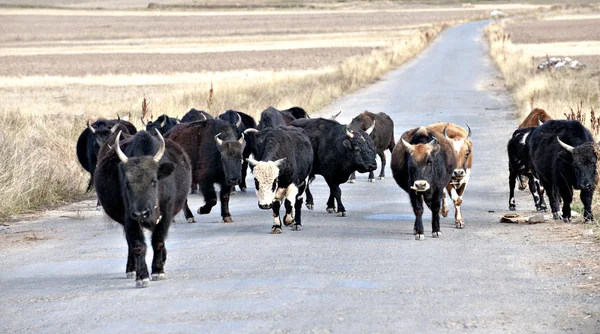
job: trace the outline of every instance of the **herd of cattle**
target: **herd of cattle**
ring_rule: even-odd
[[[205,204],[196,210],[198,214],[208,214],[218,202],[214,184],[220,185],[219,199],[223,222],[233,222],[229,207],[229,199],[236,186],[246,192],[245,180],[248,168],[252,169],[259,209],[273,210],[272,234],[282,233],[281,222],[295,230],[302,230],[301,210],[305,193],[307,208],[312,210],[315,206],[309,186],[317,174],[323,176],[330,190],[325,211],[342,216],[347,216],[341,197],[340,184],[354,181],[356,172],[369,173],[368,182],[374,182],[374,171],[377,167],[376,154],[380,157],[382,166],[379,179],[385,178],[386,150],[391,152],[391,169],[396,183],[409,194],[415,216],[414,233],[417,240],[424,240],[423,201],[432,212],[432,237],[440,237],[440,214],[446,217],[449,212],[446,202],[447,195],[453,200],[456,228],[464,228],[465,224],[461,211],[462,197],[469,181],[473,156],[471,129],[448,123],[437,123],[409,130],[403,133],[398,144],[394,138],[394,123],[386,113],[363,112],[346,125],[335,120],[339,113],[329,119],[309,117],[304,109],[297,107],[281,110],[270,107],[262,112],[258,124],[251,116],[231,109],[215,118],[203,111],[191,109],[181,120],[163,115],[152,121],[143,122],[146,131],[137,131],[133,124],[124,119],[98,120],[83,130],[77,143],[77,153],[80,163],[91,174],[88,189],[95,188],[99,203],[109,217],[123,225],[128,245],[127,277],[136,279],[137,287],[146,287],[151,279],[165,279],[164,266],[167,258],[165,240],[173,217],[182,210],[188,222],[196,222],[187,202],[187,193],[199,191],[203,196]],[[513,134],[508,146],[510,178],[510,209],[515,210],[514,189],[516,178],[520,181],[520,189],[524,190],[528,182],[538,210],[546,210],[543,193],[547,191],[554,217],[569,219],[572,188],[580,189],[586,220],[592,220],[591,201],[597,180],[596,167],[598,149],[589,131],[576,121],[552,121],[545,112],[537,109],[530,116],[536,123],[526,122]],[[145,261],[146,247],[143,228],[152,231],[151,245],[154,251],[150,275]],[[558,214],[559,194],[563,201],[562,216]],[[285,209],[284,218],[279,218],[282,203]]]

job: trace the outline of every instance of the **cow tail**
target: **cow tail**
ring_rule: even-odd
[[[91,189],[93,186],[93,177],[90,177],[90,179],[88,183],[87,189],[86,189],[85,193],[88,193]]]
[[[395,147],[395,143],[396,145],[395,140],[393,132],[392,134],[389,145],[388,146],[389,151],[390,151],[392,154]]]

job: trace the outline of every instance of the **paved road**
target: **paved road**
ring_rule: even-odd
[[[341,100],[321,112],[325,116],[343,109],[342,122],[364,109],[388,112],[395,121],[396,139],[406,129],[440,120],[472,125],[476,159],[471,183],[465,197],[466,230],[455,230],[451,217],[442,220],[443,239],[431,239],[428,219],[425,241],[415,241],[412,234],[413,215],[406,195],[391,178],[367,184],[365,175],[359,175],[357,183],[341,186],[349,217],[339,218],[325,212],[327,191],[322,178],[314,183],[316,210],[304,212],[304,231],[296,232],[286,229],[282,235],[270,235],[270,212],[258,210],[254,190],[234,195],[231,205],[235,224],[222,224],[218,211],[198,218],[198,224],[186,224],[180,216],[168,239],[169,258],[166,268],[170,279],[152,283],[148,289],[136,289],[132,280],[125,279],[126,244],[121,230],[93,209],[93,201],[78,203],[37,220],[17,223],[2,229],[0,332],[320,332],[451,332],[469,330],[481,332],[554,332],[558,331],[597,332],[599,328],[600,301],[598,296],[577,288],[583,278],[569,276],[567,271],[550,270],[558,260],[577,257],[577,245],[548,237],[557,224],[521,226],[498,224],[498,218],[507,208],[505,144],[516,123],[507,94],[490,86],[497,78],[481,38],[483,23],[472,23],[446,30],[423,54],[375,84]],[[522,208],[534,205],[524,192],[517,199]],[[194,208],[201,204],[201,197],[190,196]]]

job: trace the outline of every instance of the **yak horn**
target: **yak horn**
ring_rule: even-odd
[[[119,113],[115,113],[117,114],[117,121],[120,121],[121,119]]]
[[[223,142],[219,137],[221,134],[222,133],[218,133],[218,134],[214,136],[214,138],[216,142],[219,145],[217,146],[221,146],[223,143]]]
[[[336,118],[340,115],[342,111],[340,111],[336,114],[331,116],[330,119],[331,120],[336,120]]]
[[[259,162],[252,158],[247,158],[246,161],[252,166],[256,166],[258,163]]]
[[[159,130],[155,128],[155,130],[161,142],[161,146],[158,151],[154,156],[153,160],[157,162],[159,162],[165,153],[166,145],[165,141],[162,135]]]
[[[249,128],[247,129],[242,133],[246,134],[251,133],[256,133],[260,131],[254,128]]]
[[[445,138],[450,140],[451,138],[448,137],[447,132],[447,127],[448,126],[444,127],[443,134]]]
[[[119,122],[117,122],[117,124],[116,122],[114,126],[113,124],[113,126],[110,130],[110,133],[114,133],[119,127]]]
[[[280,167],[282,163],[286,160],[286,157],[285,156],[284,158],[277,160],[274,162],[276,167]]]
[[[403,138],[401,138],[401,139],[403,145],[409,153],[412,153],[414,149],[413,145],[409,143]]]
[[[354,134],[350,131],[349,130],[347,126],[346,125],[345,131],[346,129],[346,136],[350,138],[354,138]]]
[[[244,142],[244,133],[242,133],[240,139],[237,141],[241,144],[245,143]]]
[[[166,118],[167,116],[165,115],[165,119],[164,117],[163,121],[160,126],[162,129],[166,124],[167,118]]]
[[[433,145],[437,143],[437,139],[434,137],[432,137],[432,140],[428,143],[426,144],[429,145]]]
[[[376,122],[374,119],[372,126],[368,128],[365,132],[369,135],[371,134],[374,129]]]
[[[538,116],[538,126],[542,125],[543,123],[540,118],[540,116]]]
[[[200,115],[205,119],[202,120],[207,120],[206,114],[205,116],[201,111]]]
[[[90,124],[89,119],[87,122],[87,126],[90,131],[95,134],[96,133],[96,129],[93,128]]]
[[[119,131],[115,139],[115,146],[114,144],[115,151],[121,162],[122,161],[123,163],[127,163],[128,159],[128,157],[124,154],[120,148],[119,139],[120,141],[121,132],[123,131]]]
[[[466,139],[470,139],[471,137],[471,133],[472,135],[471,129],[467,123],[466,125],[468,129],[468,135]]]
[[[557,136],[558,143],[565,149],[570,152],[572,153],[574,149],[574,147],[567,144],[561,141],[559,137]]]
[[[235,125],[235,126],[239,128],[242,123],[242,119],[240,115],[236,112],[237,118],[238,116],[238,120]]]

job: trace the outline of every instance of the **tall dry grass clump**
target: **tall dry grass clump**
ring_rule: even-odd
[[[0,215],[0,219],[29,210],[60,204],[83,197],[89,176],[79,164],[76,155],[76,142],[88,118],[96,119],[100,117],[115,118],[116,112],[131,115],[130,120],[141,129],[141,117],[148,118],[148,102],[144,96],[144,101],[108,101],[91,104],[87,110],[93,110],[95,114],[72,115],[67,113],[37,114],[31,106],[21,109],[0,108]],[[155,117],[163,113],[180,117],[192,107],[206,110],[216,115],[230,108],[248,113],[257,118],[262,110],[271,105],[282,108],[298,105],[310,111],[317,110],[338,98],[380,78],[384,73],[404,63],[422,50],[448,25],[443,24],[424,28],[410,37],[390,43],[388,47],[376,49],[368,55],[350,58],[338,65],[318,70],[306,71],[291,75],[280,75],[275,73],[270,77],[262,77],[255,80],[235,81],[223,80],[210,85],[210,90],[204,85],[161,96],[148,96]],[[122,108],[125,104],[140,106],[143,102],[143,107]]]
[[[588,69],[572,70],[566,68],[558,70],[554,69],[542,71],[537,70],[537,64],[532,58],[527,56],[511,42],[510,36],[504,32],[504,22],[496,22],[487,26],[486,31],[490,46],[490,54],[500,70],[507,86],[512,93],[517,106],[519,119],[524,118],[531,110],[532,106],[544,109],[555,119],[565,119],[564,114],[582,103],[582,107],[588,109],[598,109],[600,90],[598,77]],[[591,123],[587,117],[585,121],[586,126],[590,127]]]

